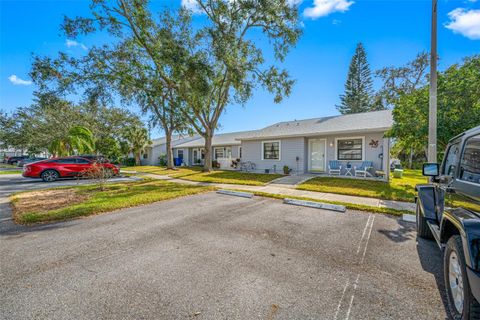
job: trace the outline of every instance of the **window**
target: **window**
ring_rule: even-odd
[[[363,160],[363,138],[350,138],[346,139],[337,139],[337,160]]]
[[[183,160],[184,156],[184,152],[183,149],[179,149],[178,151],[177,149],[177,156],[178,158]]]
[[[452,176],[452,178],[455,174],[455,170],[457,162],[460,152],[460,143],[458,142],[454,142],[456,143],[451,144],[448,148],[447,154],[446,154],[442,172],[443,172],[443,175]]]
[[[148,153],[144,153],[146,154],[143,154],[143,159],[148,159]]]
[[[266,142],[262,142],[262,160],[280,160],[280,142],[278,141],[264,141]]]
[[[225,158],[229,159],[233,156],[232,155],[231,147],[217,147],[219,148],[214,148],[214,159]]]
[[[224,158],[224,148],[215,148],[214,151],[214,159]]]
[[[62,158],[53,160],[51,161],[55,163],[66,164],[74,164],[76,163],[76,159],[74,158]]]
[[[467,139],[462,157],[460,165],[460,179],[469,182],[480,184],[480,135]]]

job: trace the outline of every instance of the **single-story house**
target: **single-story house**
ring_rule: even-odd
[[[353,167],[359,167],[365,161],[371,162],[373,166],[370,170],[373,175],[377,171],[383,171],[388,178],[389,168],[390,139],[385,137],[385,133],[393,126],[392,114],[390,110],[379,111],[282,122],[258,130],[216,134],[212,140],[212,159],[219,163],[221,169],[237,169],[232,167],[232,161],[237,159],[244,163],[249,163],[253,164],[251,171],[259,172],[282,173],[284,165],[291,169],[292,174],[315,173],[329,173],[329,164],[333,161],[341,166],[340,175],[354,175]],[[173,143],[173,157],[182,159],[183,166],[204,165],[204,139],[197,135],[189,137],[177,137]],[[142,164],[158,164],[159,155],[166,153],[165,138],[154,140],[151,150],[147,150],[147,156],[142,159]],[[151,158],[155,162],[146,162]]]
[[[212,159],[218,162],[221,169],[232,169],[232,160],[242,159],[242,143],[237,137],[248,137],[255,134],[255,131],[243,131],[241,132],[236,132],[220,134],[215,134],[212,140]],[[205,141],[204,137],[178,144],[173,148],[174,157],[181,158],[184,164],[189,166],[196,165],[203,165],[205,156]]]
[[[372,112],[342,115],[310,119],[281,122],[253,132],[248,135],[238,135],[237,140],[241,142],[242,156],[242,161],[249,161],[255,164],[257,172],[282,172],[284,166],[288,166],[294,173],[328,173],[328,166],[333,160],[342,165],[341,175],[347,174],[347,167],[351,168],[360,166],[363,161],[371,161],[373,165],[372,171],[384,171],[388,178],[390,145],[390,139],[385,137],[385,133],[392,127],[393,121],[391,110],[385,110]]]
[[[145,150],[141,158],[141,165],[159,165],[161,157],[166,155],[167,151],[166,146],[166,139],[167,138],[163,137],[158,139],[153,140],[151,145],[145,148]],[[172,135],[172,148],[182,143],[191,141],[201,138],[197,135],[190,136],[188,135]],[[176,157],[176,155],[173,156]]]

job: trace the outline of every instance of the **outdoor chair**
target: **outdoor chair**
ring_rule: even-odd
[[[357,177],[368,177],[366,176],[371,174],[368,171],[373,168],[373,162],[371,161],[363,161],[360,166],[357,167],[356,165],[354,168],[356,178]]]
[[[331,160],[333,161],[329,161],[328,169],[330,175],[340,175],[342,167],[341,164],[341,162],[336,160]]]
[[[255,163],[249,162],[251,161],[247,161],[245,162],[241,162],[240,165],[240,170],[246,172],[255,171],[256,167]]]

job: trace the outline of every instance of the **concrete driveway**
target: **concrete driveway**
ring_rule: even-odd
[[[0,318],[5,319],[430,319],[446,319],[442,293],[441,254],[433,242],[416,239],[413,226],[391,217],[352,211],[341,213],[285,205],[281,201],[263,198],[245,199],[209,193],[119,211],[112,213],[68,222],[2,231],[0,235],[0,298],[2,302]]]

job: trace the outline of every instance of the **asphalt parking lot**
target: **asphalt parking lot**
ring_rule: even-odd
[[[2,304],[0,318],[5,319],[446,319],[442,295],[441,257],[433,242],[416,239],[412,225],[391,217],[351,211],[341,213],[287,205],[278,200],[262,198],[248,199],[209,193],[118,211],[113,213],[61,223],[4,230],[0,233],[0,292]]]

